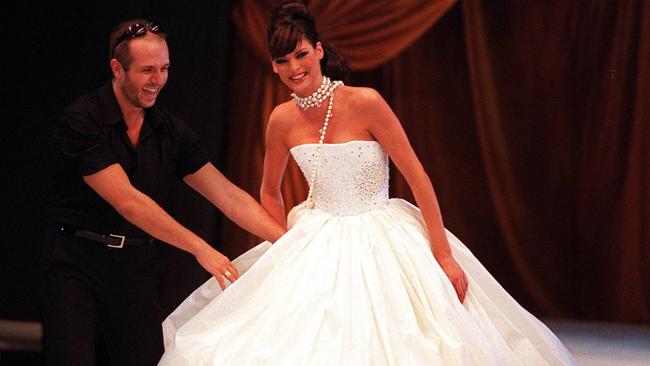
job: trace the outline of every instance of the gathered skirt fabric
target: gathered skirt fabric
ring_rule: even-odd
[[[547,327],[524,309],[501,287],[466,247],[449,231],[447,235],[454,256],[465,271],[469,282],[469,289],[464,303],[460,302],[450,282],[432,255],[424,222],[418,208],[403,200],[393,199],[383,206],[357,215],[335,216],[318,209],[309,209],[299,204],[289,215],[289,231],[274,244],[263,242],[233,261],[242,276],[222,292],[213,277],[190,295],[163,323],[165,353],[159,365],[479,365],[571,365],[576,363],[562,344]]]

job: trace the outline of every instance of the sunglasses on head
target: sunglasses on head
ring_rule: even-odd
[[[126,40],[139,37],[144,36],[148,30],[154,33],[158,33],[163,31],[160,25],[151,22],[146,24],[136,23],[129,26],[120,37],[118,37],[114,45],[112,50],[112,54],[114,54],[116,47]]]

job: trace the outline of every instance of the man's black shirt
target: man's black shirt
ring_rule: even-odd
[[[127,130],[110,81],[94,93],[81,97],[65,109],[53,136],[54,150],[57,154],[51,210],[51,221],[101,233],[112,233],[134,237],[147,236],[140,229],[129,223],[107,202],[103,199],[84,182],[82,177],[95,173],[115,163],[120,164],[134,187],[148,196],[160,205],[164,205],[173,182],[198,170],[208,162],[207,152],[200,145],[199,138],[186,123],[156,105],[146,110],[137,148],[134,148],[127,134]]]

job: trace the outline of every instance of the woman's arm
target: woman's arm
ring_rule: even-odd
[[[269,118],[265,140],[265,144],[266,148],[263,171],[263,176],[260,191],[260,198],[262,206],[267,210],[272,217],[286,228],[287,225],[285,208],[281,191],[281,186],[289,155],[289,148],[285,142],[286,132],[282,117],[281,107],[276,107]]]
[[[362,116],[370,132],[382,146],[406,180],[414,195],[417,204],[423,216],[431,242],[431,249],[434,256],[450,280],[456,291],[461,302],[463,301],[467,290],[467,280],[463,271],[453,257],[446,236],[438,202],[433,186],[421,163],[417,157],[398,119],[386,102],[374,89],[364,88],[360,92],[360,96],[353,106],[359,109],[357,115]]]

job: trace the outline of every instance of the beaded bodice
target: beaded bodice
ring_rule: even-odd
[[[347,215],[356,214],[371,210],[388,202],[389,158],[378,142],[354,140],[349,142],[336,144],[323,144],[321,148],[319,165],[315,181],[313,195],[316,206],[320,209],[336,215]],[[318,144],[302,144],[292,148],[291,152],[306,178],[310,176]]]

